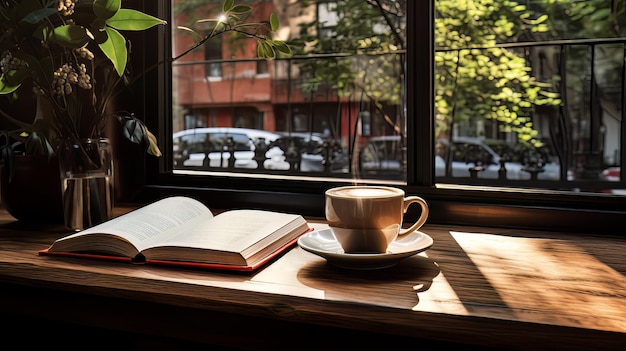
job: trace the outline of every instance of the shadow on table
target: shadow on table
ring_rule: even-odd
[[[325,297],[329,299],[335,299],[350,300],[361,294],[372,296],[372,286],[381,285],[381,290],[375,294],[384,299],[388,299],[390,294],[401,294],[407,297],[407,306],[415,304],[415,293],[427,290],[431,285],[433,280],[440,272],[438,264],[432,259],[420,255],[416,255],[406,259],[391,267],[382,269],[364,270],[345,269],[336,267],[324,261],[317,261],[302,268],[298,274],[298,280],[305,285],[325,292]],[[406,287],[419,287],[418,290],[411,290]]]

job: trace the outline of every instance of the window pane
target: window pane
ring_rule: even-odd
[[[279,15],[280,27],[276,37],[290,42],[296,55],[266,62],[267,70],[257,63],[257,40],[234,43],[229,35],[222,36],[222,59],[207,61],[203,48],[163,66],[165,73],[150,78],[164,80],[163,84],[146,84],[150,91],[143,104],[150,127],[158,130],[165,157],[149,164],[146,195],[159,197],[172,191],[189,191],[215,207],[259,205],[298,211],[323,217],[323,193],[332,183],[351,183],[361,177],[364,183],[390,183],[427,198],[432,206],[430,222],[594,231],[622,222],[624,196],[607,196],[596,192],[621,193],[626,187],[621,177],[623,133],[621,121],[623,88],[605,88],[607,81],[623,81],[622,54],[608,55],[610,51],[623,51],[620,23],[624,23],[618,10],[582,11],[583,5],[604,6],[604,1],[552,1],[553,6],[543,6],[543,1],[523,2],[511,12],[532,10],[531,16],[519,15],[515,26],[500,18],[498,26],[481,24],[486,40],[470,37],[477,22],[463,27],[454,6],[469,12],[484,11],[484,2],[471,1],[478,9],[467,9],[466,1],[306,1],[260,1],[235,0],[237,4],[253,5],[252,22],[267,20],[271,11]],[[244,150],[232,150],[224,134],[214,148],[196,143],[197,151],[181,149],[183,137],[172,145],[172,134],[188,129],[238,127],[270,133]],[[193,37],[174,29],[176,25],[192,26],[197,19],[218,15],[221,1],[177,1],[171,2],[176,20],[170,17],[174,58],[193,44]],[[546,171],[533,173],[527,163],[548,160],[558,167],[559,180],[541,180]],[[479,69],[491,68],[498,84],[503,96],[489,88]],[[508,94],[518,104],[490,115],[485,98],[495,107],[505,104]],[[219,63],[222,77],[207,79],[206,63]],[[519,134],[542,141],[541,148],[527,150]],[[506,156],[506,175],[502,176],[501,167],[486,169],[497,157]],[[487,9],[508,12],[502,6],[512,2],[491,1]],[[592,36],[586,31],[605,29],[608,22],[614,33]],[[478,40],[469,47],[452,46],[461,35],[467,41]],[[514,116],[526,117],[531,123],[505,123]],[[522,91],[539,103],[515,100]],[[519,76],[501,74],[506,67],[516,68]],[[561,209],[577,214],[564,223]],[[172,99],[159,90],[167,90],[172,76]],[[161,2],[146,2],[155,13]],[[460,94],[473,84],[475,95]],[[452,168],[452,158],[466,169]],[[514,174],[524,174],[527,179],[511,179]],[[613,13],[618,16],[610,20],[599,18]],[[621,9],[623,1],[614,2],[614,9]],[[195,137],[205,141],[206,134],[196,133]],[[493,63],[483,58],[498,57]],[[548,32],[541,24],[553,26]],[[156,61],[155,54],[145,58]]]
[[[344,179],[363,178],[406,182],[405,44],[405,1],[381,1],[381,7],[372,2],[351,1],[236,1],[253,7],[252,13],[243,16],[246,22],[268,21],[271,12],[279,15],[280,27],[273,37],[288,42],[295,54],[290,57],[279,56],[271,62],[256,58],[258,40],[227,33],[210,39],[204,47],[196,49],[173,63],[173,95],[174,169],[189,171],[221,171],[261,175],[302,176]],[[214,30],[215,21],[197,21],[208,18],[218,19],[223,1],[206,0],[198,2],[174,1],[173,27],[180,26],[191,27],[205,36]],[[193,46],[193,37],[184,31],[174,31],[173,57]],[[245,150],[235,150],[228,142],[233,135],[244,135],[249,141]],[[262,35],[263,28],[240,27],[252,35]],[[204,140],[219,140],[217,149]],[[184,141],[192,138],[201,140],[194,145]]]
[[[434,108],[435,142],[434,174],[438,183],[442,183],[619,193],[626,188],[621,172],[624,39],[620,25],[624,15],[613,2],[600,0],[583,2],[570,0],[522,2],[435,0]],[[256,59],[257,40],[235,38],[229,33],[210,39],[208,44],[173,63],[173,132],[202,127],[255,129],[274,133],[264,144],[252,139],[251,144],[265,147],[235,157],[256,157],[239,162],[258,165],[256,169],[224,169],[231,172],[296,176],[379,180],[405,183],[411,160],[407,159],[406,72],[406,1],[338,1],[240,1],[253,7],[248,22],[266,21],[271,13],[280,14],[280,28],[274,37],[290,43],[295,55],[270,61]],[[196,20],[218,16],[223,1],[174,2],[175,24],[210,33],[212,21],[197,24]],[[192,36],[176,30],[174,38],[174,56],[193,45]],[[174,162],[174,169],[206,171],[214,169]],[[195,157],[210,158],[207,153]],[[429,150],[415,150],[411,155]]]
[[[548,1],[480,1],[436,0],[435,39],[435,116],[439,155],[436,162],[438,181],[445,182],[532,187],[562,190],[621,193],[626,187],[621,177],[624,91],[624,27],[624,2],[599,0],[585,1],[566,0]]]

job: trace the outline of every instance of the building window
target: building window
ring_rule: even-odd
[[[256,61],[256,75],[258,76],[262,76],[269,75],[269,65],[267,60],[263,59],[260,59]]]
[[[221,37],[216,37],[204,44],[204,55],[207,62],[205,67],[206,73],[206,77],[209,79],[222,77],[222,42]]]
[[[227,176],[200,168],[176,170],[171,157],[162,158],[158,169],[150,169],[150,177],[158,185],[201,184],[228,193],[248,189],[265,195],[248,195],[236,205],[255,204],[296,209],[304,213],[322,214],[323,191],[332,185],[358,182],[391,184],[425,196],[433,206],[432,221],[492,225],[568,228],[578,222],[562,223],[559,210],[601,214],[611,221],[624,210],[624,196],[618,195],[626,186],[621,176],[623,135],[622,116],[623,76],[623,67],[613,65],[623,63],[624,38],[610,26],[592,33],[582,33],[587,16],[570,16],[588,4],[602,6],[601,2],[558,1],[554,7],[540,2],[508,8],[505,2],[483,8],[483,26],[465,26],[465,1],[389,1],[369,2],[346,0],[304,6],[304,2],[253,2],[256,12],[266,14],[272,12],[262,6],[275,6],[282,11],[281,25],[291,30],[284,38],[295,48],[295,56],[269,61],[271,76],[267,81],[255,79],[256,63],[252,58],[257,43],[224,61],[228,64],[228,83],[215,87],[189,76],[183,85],[173,79],[171,116],[172,128],[161,135],[162,145],[172,147],[167,135],[183,129],[177,121],[200,105],[217,109],[232,105],[259,113],[263,129],[289,141],[300,140],[299,156],[317,156],[327,166],[326,157],[333,157],[333,166],[271,170],[235,170]],[[620,23],[621,14],[601,11],[595,23]],[[216,119],[230,128],[236,126],[236,115],[223,114]],[[213,206],[229,206],[225,196],[206,200]],[[329,19],[324,27],[314,19],[322,14]],[[488,22],[498,14],[506,14],[506,21]],[[267,197],[267,193],[293,194],[285,197]],[[184,65],[173,63],[172,73]],[[549,208],[555,212],[535,210]]]
[[[338,3],[334,1],[330,1],[326,2],[322,1],[317,4],[317,12],[318,32],[320,37],[325,38],[333,38],[338,35],[337,30],[337,26],[339,19]]]

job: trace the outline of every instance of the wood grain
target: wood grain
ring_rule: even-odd
[[[626,347],[626,239],[618,236],[601,236],[475,227],[455,227],[427,225],[421,230],[434,238],[434,245],[427,251],[409,258],[392,268],[378,271],[357,271],[334,268],[322,258],[296,247],[255,274],[229,273],[40,256],[36,253],[67,232],[58,226],[16,223],[5,211],[0,213],[0,313],[78,323],[95,327],[152,336],[166,335],[175,339],[255,349],[272,345],[272,338],[281,337],[287,342],[309,341],[308,346],[323,347],[324,340],[310,335],[314,330],[352,336],[365,346],[398,344],[412,340],[425,346],[451,342],[481,349],[543,349],[547,344],[559,349],[585,350],[618,350]],[[237,333],[227,329],[255,322],[255,332]],[[180,317],[184,320],[163,320],[161,313]],[[309,221],[316,226],[325,225],[318,218]],[[211,332],[197,326],[201,322],[210,327]],[[133,207],[121,207],[115,210],[121,213]],[[289,331],[289,338],[278,331]],[[45,297],[36,294],[40,291],[46,291]]]

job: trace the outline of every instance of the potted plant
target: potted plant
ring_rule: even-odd
[[[161,153],[154,137],[141,120],[130,113],[111,111],[117,92],[134,79],[126,71],[128,58],[127,41],[123,34],[126,31],[143,31],[159,25],[166,25],[165,21],[137,10],[121,8],[121,0],[44,0],[32,1],[2,0],[0,4],[0,97],[6,101],[0,106],[0,115],[3,119],[0,134],[0,152],[5,178],[3,195],[15,180],[16,158],[17,154],[38,155],[46,160],[53,156],[60,160],[61,174],[72,171],[79,171],[90,176],[92,171],[101,172],[104,162],[109,162],[99,148],[102,144],[98,142],[85,145],[84,140],[104,140],[107,122],[116,121],[120,123],[123,135],[132,142],[143,145],[147,153],[159,157]],[[188,52],[215,36],[230,31],[255,37],[259,42],[259,57],[274,58],[277,50],[290,54],[289,49],[283,42],[272,40],[268,33],[259,35],[255,27],[268,25],[261,23],[244,23],[242,14],[250,11],[251,7],[234,4],[233,0],[225,0],[221,18],[201,20],[213,23],[213,30],[203,36],[190,28],[181,28],[193,34],[197,38],[193,47]],[[278,22],[272,14],[270,32],[276,30]],[[30,114],[18,108],[19,104],[30,106]],[[67,165],[68,160],[74,164]]]

